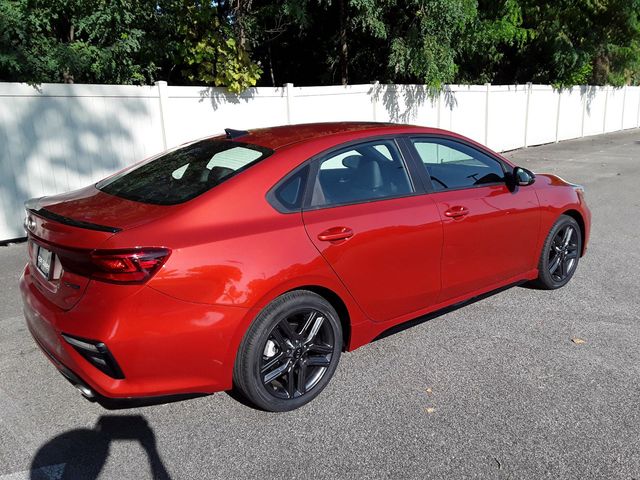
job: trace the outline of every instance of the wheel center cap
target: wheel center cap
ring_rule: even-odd
[[[301,356],[302,354],[302,350],[300,348],[296,348],[293,353],[293,355],[294,359],[298,360]]]

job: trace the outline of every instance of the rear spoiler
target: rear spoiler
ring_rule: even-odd
[[[47,219],[53,220],[60,223],[76,227],[92,230],[114,233],[119,233],[122,229],[120,228],[102,225],[70,218],[63,216],[42,208],[34,209],[36,208],[29,208],[31,200],[24,203],[27,211],[31,213]]]

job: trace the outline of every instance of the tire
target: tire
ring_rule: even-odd
[[[580,226],[575,219],[567,215],[561,215],[552,227],[544,242],[538,265],[539,277],[532,283],[536,287],[549,290],[560,288],[568,283],[576,271],[582,249],[582,234]]]
[[[332,305],[322,297],[310,291],[299,290],[285,293],[268,304],[253,321],[241,342],[234,367],[234,387],[254,406],[267,411],[281,412],[296,409],[316,398],[329,382],[339,362],[343,343],[342,330],[338,315]]]

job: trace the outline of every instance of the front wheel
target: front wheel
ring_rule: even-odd
[[[544,243],[538,267],[539,275],[534,283],[537,287],[545,289],[554,289],[562,287],[568,283],[576,271],[582,249],[582,241],[581,228],[575,219],[567,215],[561,215],[551,229]]]
[[[273,301],[256,317],[244,337],[238,353],[234,369],[234,384],[245,397],[256,406],[268,411],[287,411],[295,409],[313,400],[327,385],[338,364],[342,347],[342,329],[336,310],[322,297],[312,292],[301,290],[286,293]]]

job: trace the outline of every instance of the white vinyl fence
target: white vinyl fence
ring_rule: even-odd
[[[453,130],[500,151],[631,128],[640,127],[640,87],[600,87],[578,86],[559,91],[544,85],[489,85],[473,86],[451,85],[436,93],[421,85],[385,85],[377,84],[317,87],[298,87],[288,84],[281,88],[252,88],[238,96],[217,88],[169,86],[163,81],[153,86],[84,85],[44,84],[36,87],[15,83],[0,83],[0,241],[22,237],[23,203],[28,198],[59,193],[85,186],[127,165],[187,141],[222,132],[225,127],[244,129],[285,124],[350,120],[409,123]]]

